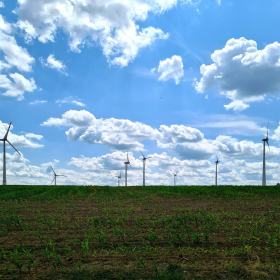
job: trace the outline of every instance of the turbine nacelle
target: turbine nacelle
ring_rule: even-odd
[[[140,151],[143,157],[143,161],[147,160],[148,159],[152,157],[145,157],[141,150]]]

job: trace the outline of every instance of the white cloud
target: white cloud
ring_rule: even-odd
[[[29,105],[35,105],[47,103],[47,101],[45,100],[40,100],[36,99],[36,100],[29,103]]]
[[[25,147],[35,148],[39,148],[44,146],[42,145],[32,141],[25,136],[21,135],[17,135],[13,133],[12,134],[13,126],[12,124],[10,131],[8,135],[8,139],[17,149]],[[6,133],[8,128],[9,124],[5,123],[2,123],[0,120],[0,138],[2,139]],[[9,145],[6,146],[9,147]]]
[[[79,99],[77,100],[71,96],[67,97],[62,99],[56,100],[55,104],[56,103],[60,105],[66,103],[71,103],[81,107],[85,107],[85,104],[80,101],[78,101]]]
[[[49,55],[46,62],[45,62],[43,58],[40,58],[41,65],[52,69],[54,69],[68,76],[68,75],[66,71],[66,67],[63,63],[62,61],[56,60],[53,54],[52,54],[50,55]]]
[[[156,141],[159,148],[175,152],[182,159],[206,160],[212,158],[215,154],[220,152],[226,157],[234,159],[244,158],[261,160],[262,156],[262,144],[246,140],[240,141],[230,136],[220,135],[215,140],[206,139],[201,131],[195,128],[182,125],[172,125],[170,126],[162,125],[157,129],[145,124],[128,120],[116,119],[112,118],[108,119],[96,119],[94,115],[89,112],[84,110],[79,111],[71,110],[63,114],[61,118],[51,118],[44,122],[41,126],[60,126],[71,127],[66,132],[68,141],[82,141],[89,144],[105,145],[112,150],[138,150],[144,148],[143,141],[146,140]],[[244,121],[240,123],[244,130],[253,123],[252,129],[263,135],[265,129],[258,126],[252,122]],[[274,158],[280,155],[280,149],[275,147],[271,147],[271,154],[266,156],[270,159]],[[207,127],[220,127],[226,125],[222,123],[209,123]],[[235,125],[233,121],[228,125],[234,128],[238,125],[238,119]]]
[[[127,157],[127,153],[118,151],[110,154],[103,155],[99,157],[96,157],[90,158],[82,156],[79,158],[74,158],[74,156],[68,164],[73,165],[78,168],[85,171],[90,171],[101,172],[105,170],[123,170],[124,168],[124,162],[126,161]],[[133,170],[138,169],[142,169],[143,165],[141,160],[135,158],[132,152],[128,152],[129,159],[131,163],[131,168],[133,168]]]
[[[101,144],[106,146],[113,150],[132,150],[143,149],[143,144],[140,142],[146,139],[156,139],[160,137],[159,131],[147,125],[137,122],[133,122],[129,120],[124,120],[112,118],[108,119],[96,119],[93,114],[84,110],[79,111],[71,110],[63,114],[61,118],[51,118],[41,124],[44,126],[67,126],[71,127],[66,133],[68,141],[75,141],[80,140],[89,144]]]
[[[130,0],[124,1],[118,0],[96,1],[86,0],[82,1],[76,0],[29,0],[27,1],[18,1],[18,6],[16,10],[19,20],[16,26],[24,31],[26,41],[29,42],[36,38],[43,43],[50,41],[54,42],[56,34],[59,29],[63,30],[70,38],[69,44],[72,51],[80,52],[81,48],[86,44],[97,43],[101,46],[103,53],[111,65],[126,66],[129,62],[133,61],[138,54],[139,50],[153,44],[156,40],[168,38],[168,34],[164,33],[161,29],[152,27],[152,26],[140,28],[137,22],[145,22],[150,14],[161,14],[177,5],[178,0],[162,1],[164,0]],[[179,1],[183,3],[196,4],[191,1]]]
[[[1,74],[4,70],[5,71],[11,70],[15,66],[19,71],[28,72],[32,72],[32,65],[35,61],[33,57],[31,57],[26,49],[19,46],[18,45],[14,37],[8,34],[12,32],[11,24],[7,23],[0,14],[0,51],[2,51],[4,55],[4,61],[0,60],[0,89],[6,90],[2,94],[6,96],[15,97],[19,100],[24,100],[24,94],[26,91],[33,92],[37,88],[35,82],[33,78],[27,79],[19,73],[8,73],[8,75]]]
[[[174,79],[175,83],[178,84],[179,84],[180,80],[183,76],[184,74],[182,58],[179,56],[175,55],[170,58],[165,59],[167,60],[160,61],[157,72],[161,74],[159,78],[157,79],[160,81],[166,81],[170,79]],[[151,70],[153,71],[151,72],[156,72],[155,68]]]
[[[0,8],[4,8],[5,6],[3,2],[1,0],[0,2]]]
[[[57,118],[49,118],[47,121],[43,122],[42,126],[66,126],[83,127],[87,127],[91,125],[92,124],[96,123],[96,119],[93,114],[87,111],[83,110],[79,111],[74,110],[70,110],[63,114],[61,119]]]
[[[12,66],[16,67],[20,71],[29,72],[33,69],[32,68],[31,64],[33,64],[35,60],[34,58],[30,56],[26,49],[19,46],[18,46],[16,41],[14,37],[6,34],[0,31],[0,50],[4,52],[4,57],[7,63]],[[0,24],[2,20],[3,22],[3,18],[1,16]],[[2,28],[3,28],[3,23],[1,24]]]
[[[224,106],[226,109],[227,110],[233,109],[235,111],[242,111],[248,108],[249,107],[251,106],[249,105],[244,103],[244,102],[240,100],[236,100],[227,105],[224,105]]]
[[[85,104],[79,101],[74,100],[70,102],[78,106],[84,107],[85,105]]]
[[[240,101],[246,102],[250,102],[262,100],[268,94],[275,94],[280,88],[280,82],[279,78],[280,72],[280,44],[277,42],[268,45],[262,50],[257,50],[257,43],[252,40],[248,40],[244,38],[238,39],[230,39],[223,49],[214,51],[211,57],[213,64],[209,65],[203,64],[200,69],[202,77],[199,82],[197,81],[195,85],[197,92],[202,93],[206,92],[213,87],[218,86],[220,93],[234,102],[224,107],[228,109],[244,109],[249,105],[244,103],[240,103]]]
[[[11,33],[12,29],[12,28],[11,24],[8,23],[4,20],[2,15],[0,13],[0,30],[5,32],[6,33]],[[1,3],[3,4],[1,1],[0,3],[0,9],[1,7]]]
[[[277,129],[274,130],[274,133],[271,137],[271,139],[276,140],[274,141],[280,142],[280,121],[279,123],[279,127],[278,125]]]
[[[183,125],[172,125],[169,127],[165,125],[161,125],[160,127],[161,133],[162,131],[162,136],[158,141],[161,145],[170,144],[170,143],[174,144],[188,142],[197,142],[201,141],[204,137],[203,133],[202,133],[197,129],[191,127],[187,127]]]
[[[9,78],[10,77],[15,81],[13,82],[9,79],[8,79],[6,75],[0,75],[0,88],[6,89],[6,90],[3,94],[4,96],[15,97],[16,97],[18,101],[19,101],[24,99],[24,94],[26,91],[29,92],[33,92],[37,87],[33,78],[29,80],[20,74],[16,73],[12,74],[9,74]]]
[[[43,138],[43,136],[42,135],[38,135],[33,133],[29,133],[25,134],[25,137],[30,138],[34,138],[38,140],[42,140]]]

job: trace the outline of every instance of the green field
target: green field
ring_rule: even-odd
[[[179,186],[175,187],[159,186],[137,187],[63,186],[0,186],[0,279],[280,279],[280,186]]]

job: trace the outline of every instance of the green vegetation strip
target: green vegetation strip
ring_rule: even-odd
[[[215,196],[226,197],[252,196],[257,194],[269,196],[280,196],[280,186],[268,186],[264,187],[258,186],[181,186],[148,186],[144,187],[136,186],[127,188],[123,187],[93,186],[30,186],[8,185],[0,187],[0,200],[7,200],[14,199],[18,200],[27,199],[48,200],[52,200],[60,198],[63,199],[80,198],[91,197],[103,199],[113,199],[131,197],[137,198],[146,195],[156,195],[171,196],[178,195],[182,196],[209,197],[213,197]]]

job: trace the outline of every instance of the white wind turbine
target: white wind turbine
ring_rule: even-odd
[[[218,165],[220,161],[219,162],[218,158],[216,154],[217,161],[215,162],[216,166],[216,170],[215,183],[216,187],[217,185],[217,181],[218,169]]]
[[[174,178],[174,186],[176,186],[177,180],[177,176],[178,172],[174,173],[173,172]]]
[[[3,143],[3,185],[6,185],[6,149],[5,145],[6,147],[6,142],[8,142],[14,149],[19,155],[21,155],[15,147],[10,143],[8,139],[7,140],[8,135],[12,122],[11,122],[5,135],[3,139],[0,139]]]
[[[120,170],[120,175],[118,176],[114,176],[118,178],[118,186],[120,186],[121,176],[121,172]]]
[[[263,143],[263,167],[262,182],[262,186],[266,186],[266,175],[265,160],[265,143],[267,143],[269,150],[270,151],[269,143],[268,142],[269,138],[268,137],[268,132],[269,122],[268,120],[267,131],[267,137],[264,139],[262,139]]]
[[[152,157],[145,157],[142,152],[140,149],[140,151],[143,157],[143,186],[145,186],[145,170],[146,160]]]
[[[125,166],[125,185],[127,188],[127,175],[128,165],[130,165],[131,167],[128,155],[128,151],[127,153],[127,162],[124,162]]]
[[[54,178],[51,184],[55,181],[55,186],[56,184],[56,178],[57,176],[61,176],[66,177],[65,175],[57,175],[52,167],[53,166],[50,166],[54,174]]]

